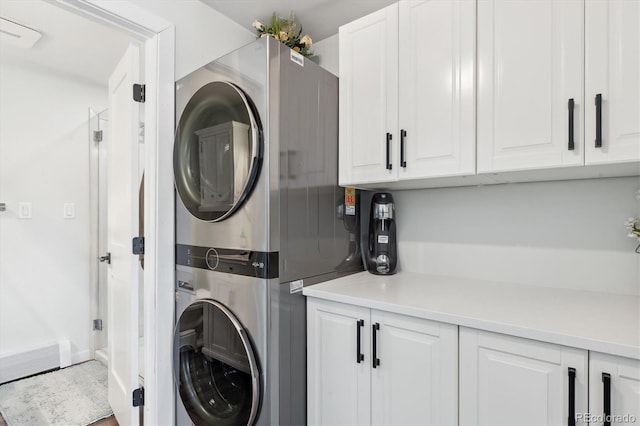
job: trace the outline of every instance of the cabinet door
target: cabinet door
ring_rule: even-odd
[[[374,352],[379,362],[372,370],[371,383],[372,424],[383,425],[457,425],[458,357],[457,326],[408,317],[374,310],[371,317],[371,325],[377,327]]]
[[[590,424],[603,424],[605,413],[605,403],[610,407],[609,414],[612,425],[632,424],[640,420],[640,361],[631,359],[591,352],[589,362],[590,366],[589,373],[589,411],[591,415]],[[608,393],[604,388],[608,386]]]
[[[587,413],[587,352],[582,350],[460,327],[460,425],[566,425],[569,417],[569,401],[571,393],[569,368],[575,369],[574,389],[575,413]]]
[[[475,173],[475,27],[476,18],[475,2],[466,0],[426,0],[400,2],[399,9],[399,65],[399,127],[407,136],[400,135],[398,143],[405,142],[400,148],[399,179],[408,179],[439,176],[467,175]]]
[[[529,1],[497,0],[478,0],[478,99],[477,148],[478,173],[579,165],[584,163],[583,140],[583,123],[584,109],[583,96],[584,2],[580,0],[543,0]],[[574,101],[572,117],[573,149],[569,146],[570,98]]]
[[[363,425],[370,425],[370,360],[366,348],[369,348],[369,309],[309,298],[307,304],[307,407],[308,425],[336,425],[340,424]],[[365,359],[359,360],[357,349],[358,321],[363,321],[360,327],[361,350]]]
[[[640,2],[624,0],[588,0],[586,4],[586,38],[585,101],[586,107],[585,130],[585,164],[595,164],[631,161],[640,161]],[[596,106],[596,95],[601,95],[601,108]],[[596,148],[598,139],[601,146]]]
[[[395,134],[397,126],[398,42],[398,5],[395,4],[343,26],[339,30],[339,119],[339,133],[340,137],[339,150],[339,185],[355,185],[361,183],[396,181],[398,164],[394,151],[399,135]],[[387,143],[387,133],[391,138]]]

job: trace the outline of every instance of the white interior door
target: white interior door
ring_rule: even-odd
[[[108,250],[111,255],[111,263],[108,267],[108,309],[109,401],[119,425],[138,425],[138,408],[132,407],[132,391],[138,387],[138,333],[139,309],[138,274],[137,257],[132,254],[132,238],[138,234],[138,138],[139,106],[132,98],[132,86],[139,79],[139,48],[131,44],[109,79],[109,140],[107,160]]]

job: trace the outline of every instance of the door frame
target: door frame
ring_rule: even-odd
[[[142,42],[145,50],[144,79],[146,90],[144,121],[145,125],[145,146],[143,163],[145,168],[144,201],[145,243],[145,270],[143,284],[144,299],[143,311],[145,348],[144,359],[144,423],[153,425],[172,424],[174,417],[174,387],[172,373],[172,344],[174,321],[174,201],[172,159],[174,128],[175,40],[175,24],[130,2],[115,2],[100,0],[56,0],[62,5],[90,19],[99,21],[121,29]]]

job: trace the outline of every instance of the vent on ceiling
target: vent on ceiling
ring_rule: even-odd
[[[37,31],[28,27],[16,23],[5,18],[0,17],[0,42],[9,44],[23,48],[30,48],[41,38],[41,34]]]

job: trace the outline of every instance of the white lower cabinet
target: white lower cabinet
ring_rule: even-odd
[[[590,351],[589,370],[589,410],[590,418],[578,418],[578,422],[596,425],[602,425],[607,419],[610,425],[637,424],[640,420],[640,361],[627,358],[618,357]]]
[[[571,425],[570,417],[575,418],[575,414],[587,412],[588,394],[587,376],[588,368],[588,352],[584,350],[461,327],[459,331],[460,347],[460,383],[459,408],[461,425]]]
[[[307,302],[308,420],[309,425],[336,425],[340,424],[359,425],[453,425],[458,423],[458,345],[457,326],[335,302],[309,298]]]

